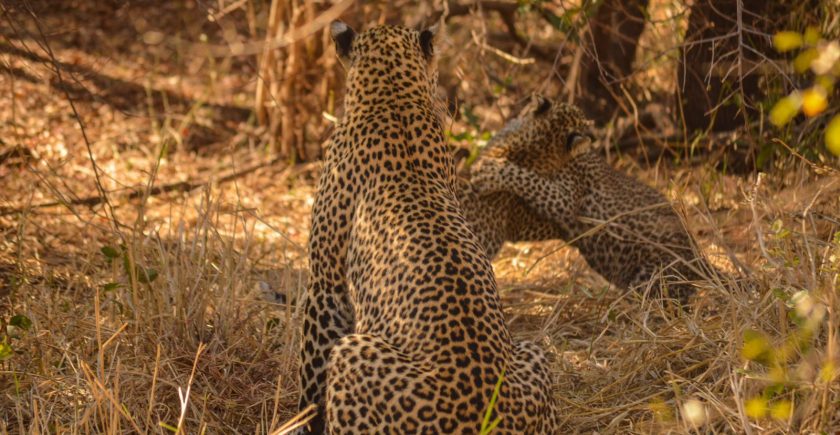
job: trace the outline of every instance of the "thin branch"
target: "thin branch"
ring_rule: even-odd
[[[285,157],[276,157],[268,161],[257,163],[237,171],[231,172],[221,177],[217,180],[183,181],[152,187],[141,191],[135,191],[125,196],[125,200],[130,200],[153,196],[173,192],[189,192],[210,184],[215,181],[217,183],[223,183],[231,181],[265,167],[271,166],[285,160]],[[27,210],[41,208],[45,208],[57,206],[70,206],[81,205],[91,207],[98,205],[104,202],[104,195],[96,195],[65,202],[59,201],[55,201],[33,205],[21,208],[0,208],[0,216],[22,213]]]
[[[537,46],[523,38],[517,31],[515,23],[516,21],[515,15],[519,8],[517,3],[498,1],[476,1],[469,4],[458,4],[448,5],[448,12],[445,17],[447,21],[453,17],[467,15],[477,9],[491,11],[498,13],[503,22],[510,37],[515,43],[531,51],[535,56],[541,60],[550,62],[554,60],[554,55],[550,53],[549,49]],[[444,16],[442,11],[438,19]],[[544,18],[543,14],[539,14]]]
[[[59,82],[71,108],[79,126],[94,173],[96,187],[99,192],[101,199],[107,206],[112,222],[113,228],[120,238],[125,239],[119,229],[119,222],[113,207],[101,182],[99,168],[94,157],[91,144],[86,131],[84,123],[79,113],[73,100],[64,84],[63,78],[59,64],[51,48],[37,16],[27,0],[26,6],[29,13],[31,15],[48,54]]]

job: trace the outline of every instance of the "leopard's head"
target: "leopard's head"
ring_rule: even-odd
[[[399,26],[379,25],[358,34],[344,22],[334,21],[330,28],[332,38],[336,46],[336,52],[347,72],[347,94],[345,102],[362,100],[362,102],[392,101],[405,98],[421,97],[433,100],[437,82],[437,67],[435,46],[438,26],[433,26],[426,30],[418,31]]]
[[[588,132],[592,124],[578,107],[538,95],[534,95],[518,117],[508,122],[490,141],[482,154],[491,157],[505,159],[515,164],[532,170],[543,175],[550,175],[573,158],[591,150],[592,146],[592,138]]]

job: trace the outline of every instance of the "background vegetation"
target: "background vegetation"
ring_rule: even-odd
[[[306,285],[308,220],[323,142],[341,109],[343,77],[324,25],[339,17],[360,30],[380,22],[418,27],[445,20],[439,95],[449,103],[451,144],[475,152],[535,91],[579,104],[595,121],[603,150],[613,165],[664,191],[682,213],[705,253],[721,268],[756,283],[752,290],[731,279],[712,278],[689,313],[670,313],[643,296],[610,288],[563,242],[509,244],[494,262],[509,322],[518,337],[536,340],[551,353],[567,431],[610,433],[830,433],[840,429],[838,274],[840,267],[840,180],[831,131],[839,131],[840,6],[834,1],[770,2],[756,0],[446,1],[185,0],[181,1],[11,1],[0,2],[0,359],[0,433],[89,432],[275,433],[296,412],[297,297]]]

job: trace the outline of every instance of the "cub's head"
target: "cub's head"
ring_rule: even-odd
[[[438,26],[433,26],[427,30],[417,31],[398,26],[377,26],[358,34],[346,24],[340,21],[334,21],[331,25],[331,36],[336,45],[336,51],[348,74],[348,98],[369,98],[432,97],[437,84],[437,74],[435,44]]]
[[[542,175],[549,175],[567,163],[570,159],[587,152],[592,148],[592,139],[588,132],[591,125],[580,109],[575,106],[535,95],[519,116],[509,122],[491,139],[481,156],[505,159],[522,167],[530,169]]]

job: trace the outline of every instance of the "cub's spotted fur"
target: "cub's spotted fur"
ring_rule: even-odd
[[[669,294],[685,302],[695,289],[689,282],[700,278],[700,272],[711,270],[706,262],[695,254],[694,243],[678,215],[663,195],[641,182],[614,169],[596,152],[590,150],[591,142],[584,133],[589,125],[579,108],[537,96],[520,117],[511,121],[491,142],[478,159],[471,183],[463,183],[460,197],[465,211],[479,239],[492,257],[504,240],[541,240],[554,238],[566,240],[576,247],[592,268],[614,284],[624,288],[636,288],[647,284],[661,273]],[[657,293],[663,287],[658,279],[653,285]]]

